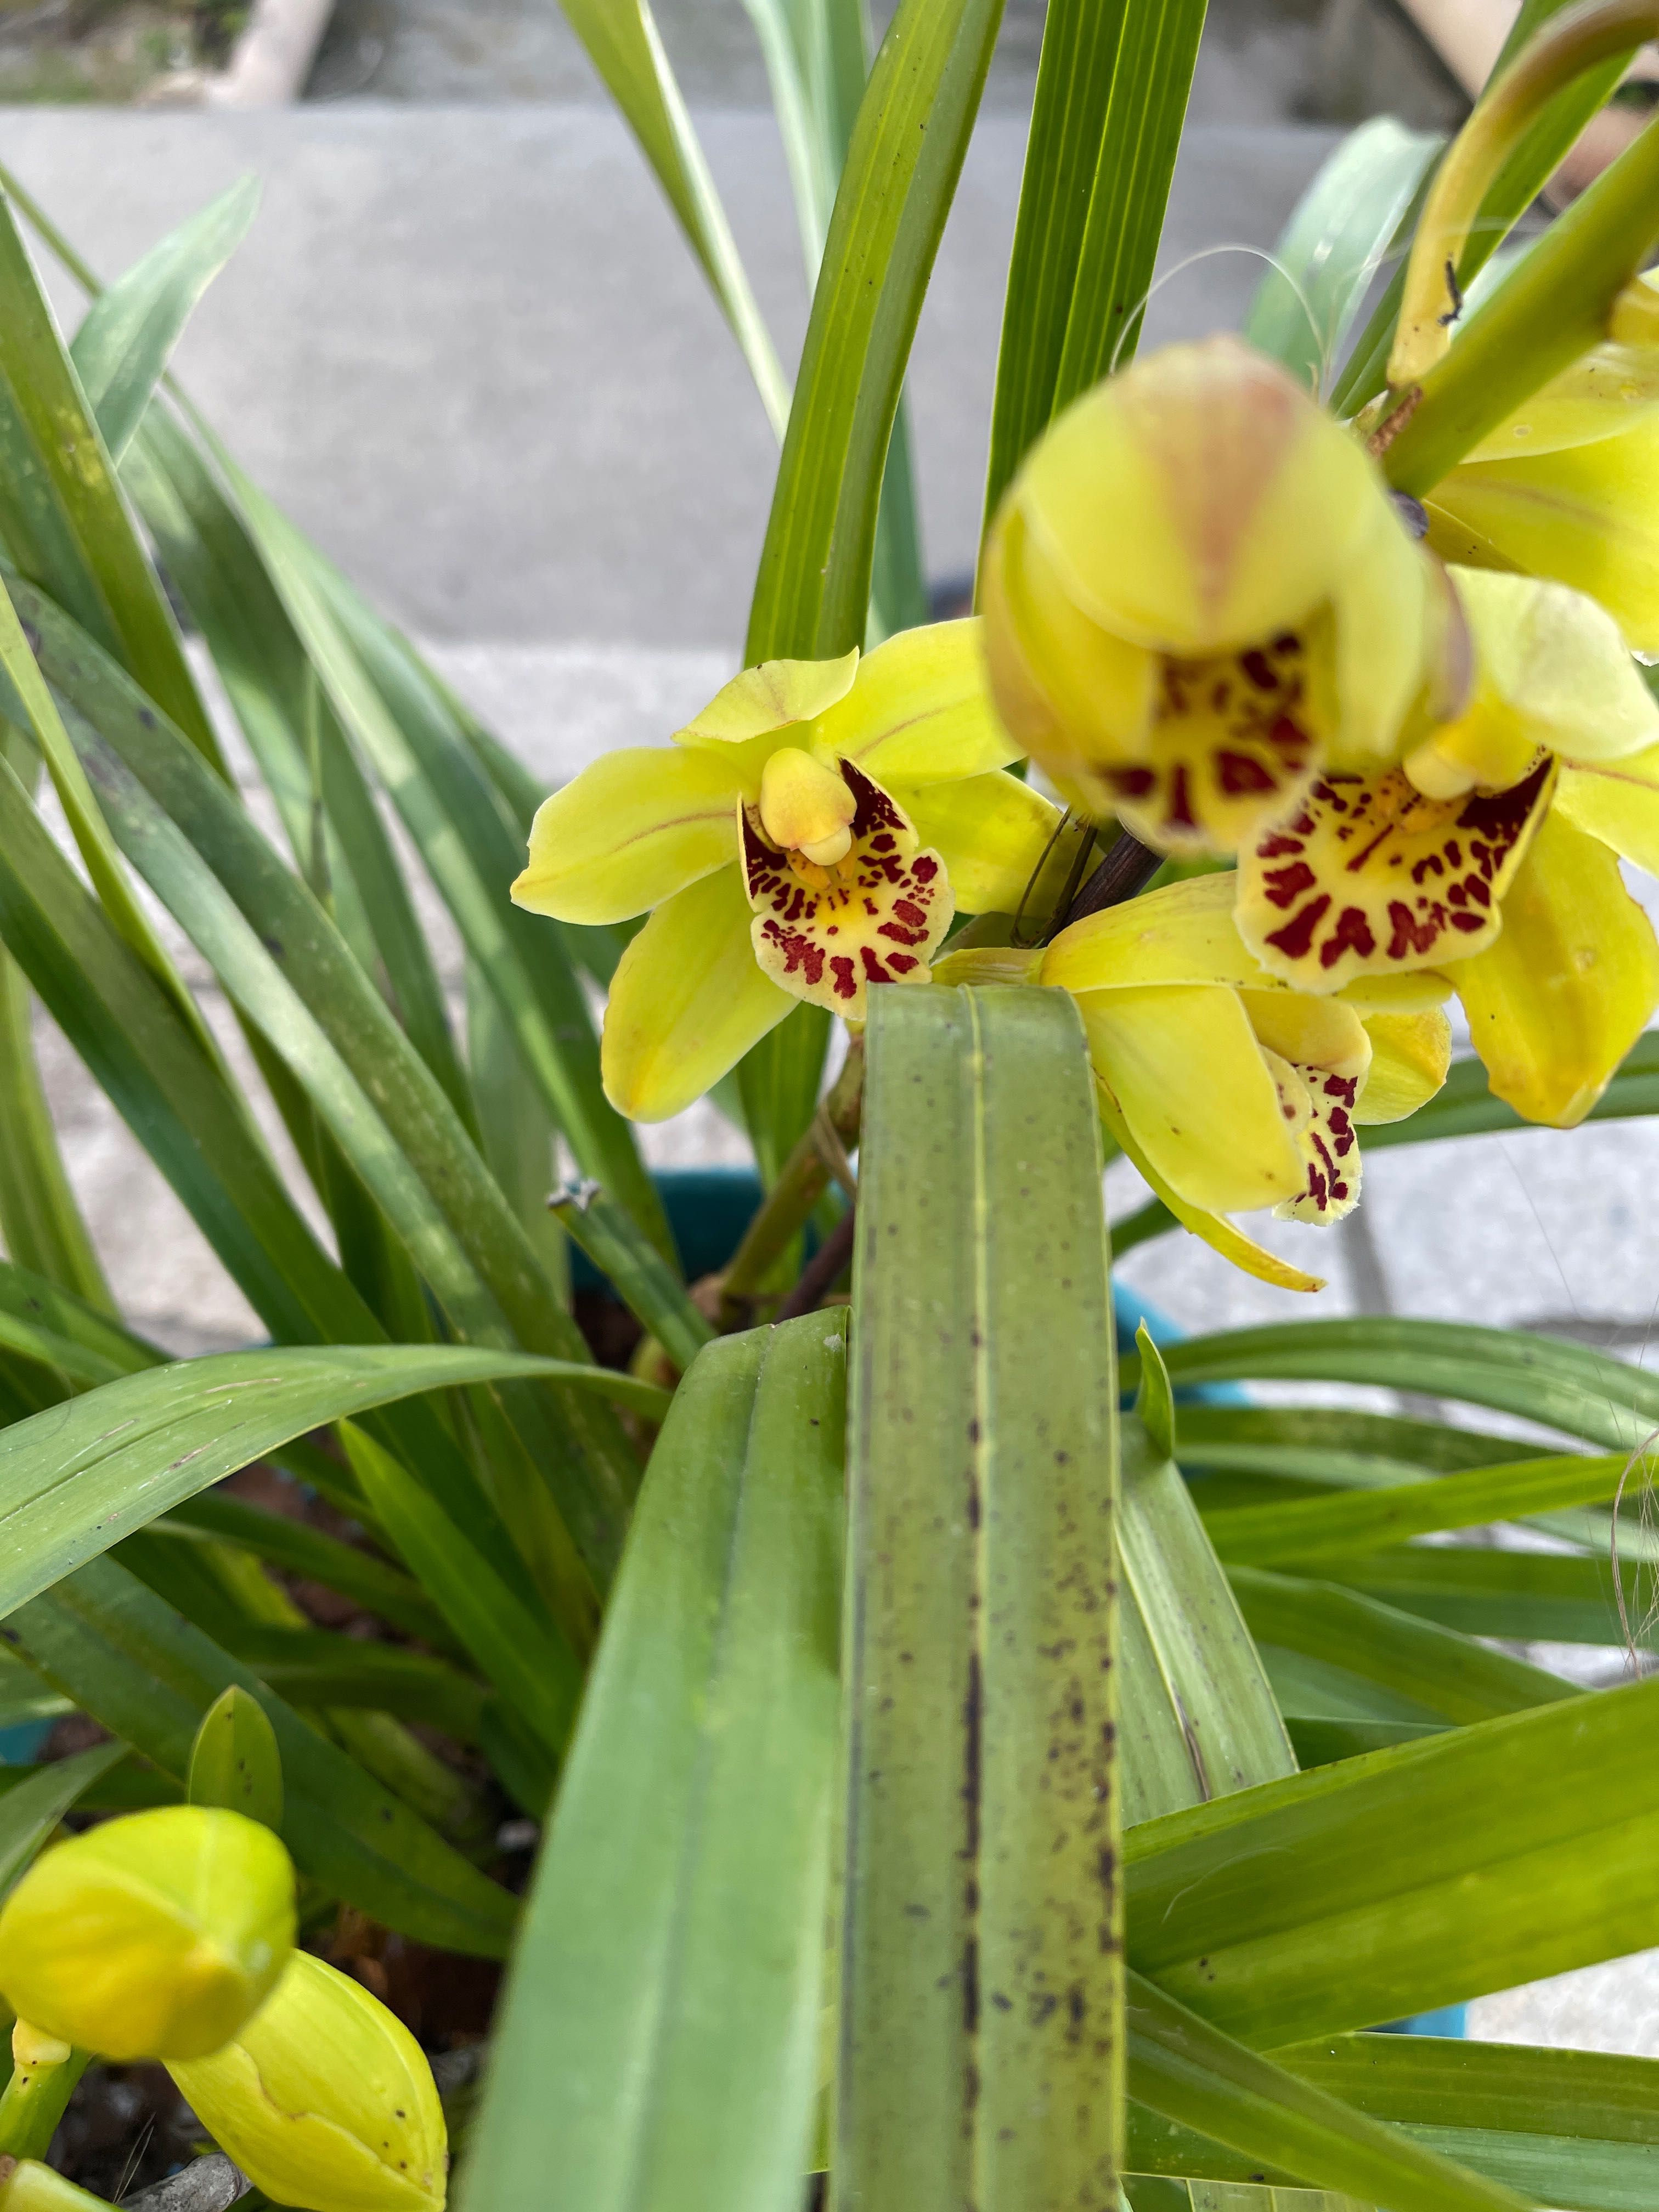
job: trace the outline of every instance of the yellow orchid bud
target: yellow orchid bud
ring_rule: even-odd
[[[120,2061],[198,2057],[224,2044],[264,2001],[283,1972],[295,1934],[293,1865],[278,1838],[258,1823],[221,1808],[178,1805],[109,1821],[52,1849],[37,1860],[0,1911],[0,1993],[32,2032]]]
[[[173,2078],[213,2140],[257,2185],[277,2203],[308,2212],[441,2212],[447,2194],[447,2130],[430,2066],[410,2031],[360,1984],[308,1954],[296,1951],[274,1994],[232,2043],[214,2055],[168,2067]]]
[[[1453,619],[1432,562],[1413,540],[1364,448],[1277,365],[1224,336],[1152,355],[1089,392],[1048,428],[1011,485],[987,549],[981,585],[992,686],[1007,725],[1071,801],[1095,815],[1115,813],[1143,841],[1170,852],[1229,852],[1291,807],[1323,765],[1376,766],[1396,757],[1413,708],[1443,683]]]
[[[41,2161],[0,2157],[0,2212],[109,2212],[107,2201],[86,2192]]]

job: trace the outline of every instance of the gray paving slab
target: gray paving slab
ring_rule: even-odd
[[[650,178],[619,123],[591,106],[422,109],[363,106],[240,116],[10,111],[0,129],[4,157],[101,272],[115,272],[239,173],[259,174],[265,201],[251,236],[203,304],[179,352],[180,371],[258,479],[357,577],[423,635],[460,641],[575,640],[733,648],[740,637],[775,467],[772,437],[735,349]],[[1003,285],[1023,157],[1024,122],[991,115],[974,142],[916,346],[912,386],[926,535],[935,574],[964,568],[975,550]],[[1148,318],[1153,340],[1236,323],[1261,270],[1250,254],[1214,248],[1268,246],[1334,137],[1330,133],[1194,131],[1177,175],[1163,265],[1210,254],[1162,286]],[[697,118],[758,295],[787,360],[799,345],[806,298],[778,140],[769,116],[726,111]]]

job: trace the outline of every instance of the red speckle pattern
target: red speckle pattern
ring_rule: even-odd
[[[954,908],[943,862],[933,851],[918,851],[915,829],[892,797],[849,762],[840,769],[856,801],[850,851],[841,863],[828,870],[774,848],[748,810],[740,811],[739,825],[747,892],[756,916],[750,932],[761,967],[788,991],[856,1022],[865,1018],[865,992],[871,984],[927,981],[929,958],[949,927]]]
[[[1202,659],[1164,659],[1146,760],[1102,770],[1123,825],[1155,848],[1177,853],[1230,853],[1289,808],[1304,789],[1316,765],[1316,742],[1305,711],[1304,648],[1297,635],[1289,633],[1241,653]]]
[[[1522,781],[1501,792],[1476,792],[1450,801],[1425,799],[1397,769],[1373,777],[1329,772],[1316,779],[1297,810],[1240,856],[1237,916],[1242,934],[1265,967],[1310,990],[1333,991],[1362,973],[1407,970],[1468,957],[1494,940],[1500,926],[1499,904],[1554,787],[1555,763],[1546,756]]]
[[[1297,1138],[1308,1170],[1305,1191],[1275,1207],[1276,1218],[1327,1226],[1352,1211],[1359,1197],[1361,1164],[1352,1115],[1358,1086],[1358,1079],[1317,1067],[1292,1064],[1309,1095],[1312,1112]]]

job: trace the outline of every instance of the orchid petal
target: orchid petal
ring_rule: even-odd
[[[1651,426],[1659,411],[1659,348],[1607,343],[1593,349],[1540,388],[1466,456],[1462,466],[1511,459],[1524,461],[1538,455],[1622,435],[1639,424]]]
[[[1299,812],[1239,857],[1237,913],[1239,934],[1267,969],[1309,993],[1330,994],[1363,973],[1438,967],[1490,944],[1501,927],[1500,902],[1548,804],[1556,769],[1547,756],[1534,774],[1509,789],[1442,801],[1425,798],[1396,769],[1369,779],[1332,772],[1316,782]]]
[[[1273,1080],[1236,992],[1214,986],[1182,988],[1146,988],[1082,993],[1078,1000],[1097,1077],[1109,1089],[1135,1141],[1160,1176],[1188,1203],[1210,1212],[1248,1211],[1298,1194],[1305,1182],[1303,1164]]]
[[[1016,503],[1008,507],[985,549],[981,587],[987,611],[986,657],[1002,718],[1066,798],[1097,818],[1111,814],[1115,804],[1103,769],[1146,760],[1160,680],[1158,653],[1098,625],[1073,605]]]
[[[1320,998],[1285,990],[1243,990],[1239,994],[1258,1041],[1303,1072],[1312,1067],[1362,1078],[1370,1062],[1370,1048],[1365,1025],[1356,1011],[1333,997]]]
[[[1475,769],[1474,781],[1489,785],[1517,780],[1528,764],[1528,748],[1541,744],[1573,762],[1611,760],[1659,743],[1659,705],[1647,689],[1610,614],[1585,593],[1540,578],[1472,569],[1451,572],[1474,642],[1477,676],[1472,709],[1435,736],[1434,745]],[[1501,744],[1494,774],[1479,750],[1479,732],[1491,728]]]
[[[1104,1086],[1096,1084],[1100,1115],[1108,1133],[1152,1192],[1182,1224],[1243,1272],[1276,1287],[1310,1294],[1326,1288],[1325,1279],[1302,1272],[1253,1241],[1225,1218],[1190,1205],[1162,1180],[1136,1144]]]
[[[856,802],[848,850],[837,866],[809,869],[767,845],[745,820],[742,832],[744,873],[754,918],[750,930],[757,962],[784,989],[854,1022],[865,1020],[867,985],[928,981],[928,960],[946,933],[954,913],[949,878],[938,853],[919,850],[915,829],[894,799],[849,762],[842,771]]]
[[[1298,1221],[1310,1225],[1328,1226],[1346,1217],[1358,1205],[1363,1169],[1352,1115],[1359,1079],[1358,1075],[1291,1062],[1263,1043],[1263,1059],[1279,1091],[1281,1103],[1302,1161],[1304,1188],[1273,1207],[1274,1218]]]
[[[1452,995],[1452,986],[1443,975],[1431,969],[1403,972],[1359,975],[1334,994],[1341,1002],[1351,1006],[1368,1022],[1374,1014],[1406,1015],[1427,1012],[1442,1006]]]
[[[662,902],[625,950],[613,980],[604,1024],[601,1063],[605,1093],[617,1110],[635,1121],[655,1121],[677,1114],[700,1097],[793,1010],[796,1001],[757,967],[750,939],[750,911],[737,871],[721,869]]]
[[[1503,934],[1487,951],[1448,969],[1468,1016],[1472,1042],[1487,1069],[1491,1090],[1529,1121],[1570,1128],[1583,1120],[1659,1003],[1659,947],[1650,920],[1625,889],[1613,851],[1562,817],[1553,813],[1542,825],[1504,900]]]
[[[744,671],[725,685],[712,702],[674,736],[676,744],[690,746],[739,744],[815,720],[843,697],[854,685],[860,655],[856,647],[838,659],[828,660],[775,659]]]
[[[854,763],[884,785],[909,787],[983,775],[1020,757],[1022,747],[1011,738],[995,713],[989,692],[980,621],[972,617],[899,631],[865,657],[851,690],[818,716],[814,733],[817,745]]]
[[[1059,809],[1020,780],[1000,770],[903,793],[904,803],[923,843],[937,850],[944,860],[957,909],[971,914],[1018,910],[1054,842],[1061,817]]]
[[[1445,559],[1552,577],[1588,593],[1607,609],[1636,651],[1659,651],[1659,425],[1649,421],[1623,435],[1516,459],[1458,467],[1437,487],[1428,501],[1431,545]]]
[[[1352,1112],[1356,1124],[1373,1127],[1406,1119],[1442,1088],[1450,1063],[1451,1026],[1444,1012],[1437,1009],[1425,1012],[1368,1015],[1364,1025],[1372,1048],[1370,1065]]]
[[[1042,973],[1042,982],[1084,994],[1152,985],[1247,985],[1264,990],[1275,987],[1240,938],[1233,916],[1237,877],[1229,871],[1182,880],[1091,915],[1062,930],[1048,949]]]
[[[598,924],[629,919],[736,858],[738,784],[728,763],[715,756],[640,747],[607,753],[541,804],[532,825],[527,866],[510,888],[515,903],[568,923]]]
[[[1556,811],[1650,874],[1659,875],[1659,744],[1640,753],[1586,767],[1567,766],[1562,771],[1554,803]]]

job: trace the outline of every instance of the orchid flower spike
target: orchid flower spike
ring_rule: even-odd
[[[1583,1120],[1659,1003],[1659,940],[1620,878],[1620,858],[1659,873],[1659,711],[1609,615],[1592,599],[1562,585],[1497,571],[1450,571],[1474,646],[1475,689],[1467,708],[1382,774],[1328,771],[1290,816],[1263,832],[1239,860],[1237,918],[1242,938],[1267,972],[1310,994],[1343,992],[1369,979],[1436,972],[1458,992],[1492,1090],[1528,1120],[1566,1127]]]
[[[993,686],[1007,726],[1068,800],[1097,817],[1114,814],[1144,842],[1166,853],[1229,854],[1293,804],[1325,767],[1370,771],[1397,757],[1413,712],[1443,713],[1462,669],[1455,620],[1437,564],[1413,538],[1364,447],[1279,367],[1230,336],[1156,352],[1084,395],[1034,446],[1005,499],[987,549],[981,581]]]
[[[674,749],[627,749],[607,755],[543,804],[532,829],[528,866],[512,888],[519,905],[569,923],[610,923],[650,913],[617,966],[605,1018],[601,1073],[611,1103],[636,1121],[665,1119],[699,1097],[802,1000],[860,1024],[872,984],[921,983],[955,913],[1018,908],[1054,836],[1058,810],[1004,769],[1020,754],[992,710],[975,620],[903,631],[862,659],[772,661],[738,675],[674,740]]]
[[[1326,1225],[1351,1212],[1360,1194],[1359,1127],[1404,1118],[1440,1088],[1449,1059],[1449,1026],[1439,1006],[1450,988],[1434,975],[1317,999],[1286,988],[1251,954],[1233,920],[1233,878],[1222,872],[1172,884],[1071,925],[1044,950],[962,950],[935,964],[937,981],[1019,981],[1070,990],[1084,1020],[1106,1130],[1183,1224],[1247,1271],[1287,1287],[1313,1291],[1320,1283],[1263,1250],[1224,1217],[1270,1206],[1278,1218]]]

